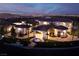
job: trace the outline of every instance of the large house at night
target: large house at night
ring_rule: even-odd
[[[60,37],[67,38],[68,37],[68,33],[71,33],[73,25],[73,21],[71,19],[59,18],[52,19],[50,18],[45,18],[47,19],[43,18],[41,19],[35,20],[39,22],[39,25],[35,28],[37,29],[33,29],[37,32],[35,34],[36,38],[40,38],[41,40],[44,39],[50,39],[51,36],[52,38],[55,37]],[[71,39],[70,37],[69,39]]]
[[[10,32],[12,27],[14,27],[15,30],[18,35],[22,33],[22,34],[26,35],[19,38],[18,36],[19,39],[22,38],[20,39],[25,38],[27,37],[25,36],[29,36],[27,38],[31,37],[35,38],[40,39],[41,42],[44,42],[45,40],[49,40],[64,41],[71,41],[72,39],[72,35],[70,35],[72,31],[73,25],[73,20],[68,18],[57,17],[53,18],[49,17],[43,17],[39,18],[33,18],[33,21],[32,21],[29,19],[31,21],[27,22],[27,19],[23,20],[20,22],[15,22],[12,24],[5,27],[4,30],[8,32]],[[39,23],[33,26],[32,22],[33,23],[35,24],[36,22]],[[17,27],[15,26],[16,25],[21,25]],[[5,36],[7,36],[6,34]],[[14,25],[13,24],[14,24],[16,24]],[[64,40],[61,40],[62,39]]]

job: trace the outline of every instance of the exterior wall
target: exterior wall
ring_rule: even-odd
[[[36,30],[35,32],[34,35],[35,33],[35,38],[41,39],[39,40],[43,42],[45,40],[43,39],[47,39],[47,34],[46,36],[47,32],[39,31],[38,32],[40,33],[36,33]]]
[[[67,30],[63,30],[54,28],[51,29],[53,30],[49,30],[49,34],[53,36],[54,38],[54,36],[58,36],[59,33],[59,31],[61,36],[65,36],[69,33],[67,32],[71,33],[72,27],[73,27],[72,22],[52,22],[57,26],[61,25],[64,26],[68,28]],[[51,33],[53,34],[50,34]]]
[[[20,32],[24,34],[28,33],[28,29],[26,28],[19,28],[15,27],[15,31],[16,33],[20,33]]]
[[[4,31],[6,32],[10,32],[12,27],[12,25],[8,25],[10,26],[5,26]]]
[[[72,26],[73,28],[72,22],[54,22],[54,24],[59,26],[60,25],[64,26],[68,28],[67,32],[71,32]]]
[[[58,32],[60,31],[60,36],[66,36],[67,32],[67,30],[62,30],[54,29],[54,35],[57,36],[58,36]]]
[[[57,36],[58,32],[58,30],[56,29],[54,29],[54,35]]]
[[[35,38],[37,38],[41,40],[43,39],[43,32],[39,31],[38,32],[40,33],[36,33],[36,30],[35,32],[34,35],[35,33]]]
[[[73,25],[72,23],[68,23],[68,27],[67,25],[68,29],[67,31],[71,33]]]

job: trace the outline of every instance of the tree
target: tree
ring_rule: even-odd
[[[3,35],[4,35],[4,27],[2,26],[0,30],[0,34]]]
[[[11,35],[14,39],[16,35],[14,27],[12,27],[11,31]]]
[[[74,36],[78,36],[79,38],[79,24],[77,21],[73,22],[73,27],[76,27],[72,29],[72,35]]]

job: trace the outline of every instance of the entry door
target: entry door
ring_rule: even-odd
[[[59,30],[57,36],[60,37],[61,36],[61,32]]]

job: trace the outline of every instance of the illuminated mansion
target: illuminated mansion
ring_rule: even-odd
[[[39,39],[40,42],[43,42],[47,40],[62,41],[62,42],[65,41],[69,41],[76,40],[77,36],[74,36],[74,40],[72,37],[74,35],[70,35],[72,31],[73,25],[73,21],[70,19],[66,19],[62,18],[58,19],[57,17],[57,19],[53,19],[47,18],[46,19],[42,18],[40,19],[32,19],[32,22],[29,18],[29,22],[26,18],[26,20],[23,20],[19,22],[15,22],[11,24],[6,24],[4,27],[4,34],[5,32],[4,36],[7,37],[9,37],[15,35],[16,38],[22,39],[26,39],[30,37],[32,37],[32,39],[29,40],[35,39],[34,38]],[[12,34],[12,30],[13,32],[16,34]]]

